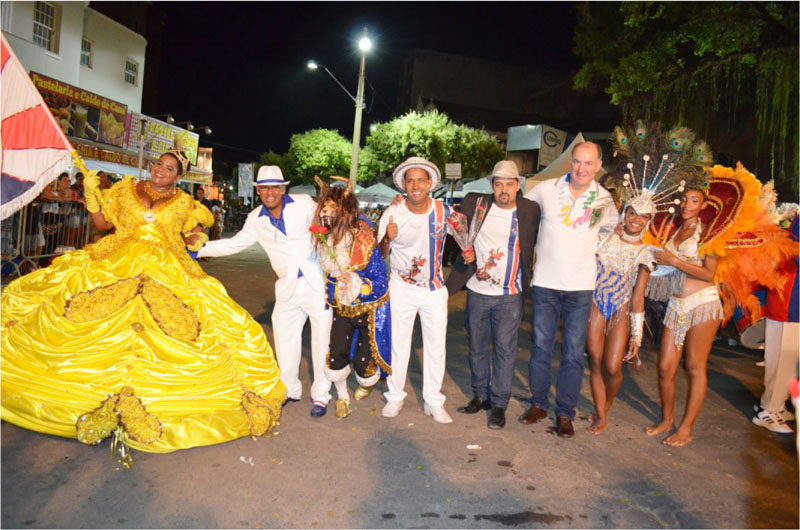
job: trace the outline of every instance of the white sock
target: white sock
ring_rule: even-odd
[[[334,382],[337,393],[339,399],[349,399],[349,394],[347,386],[347,380],[338,381]]]

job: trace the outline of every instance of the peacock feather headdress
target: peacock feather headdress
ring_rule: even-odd
[[[673,127],[663,136],[659,124],[637,120],[631,128],[615,127],[611,139],[618,162],[618,171],[621,175],[623,189],[621,198],[626,200],[625,208],[632,206],[637,213],[654,215],[659,212],[673,212],[680,200],[676,196],[687,188],[706,190],[708,185],[703,169],[712,165],[713,157],[706,141],[696,140],[693,131],[685,127]]]

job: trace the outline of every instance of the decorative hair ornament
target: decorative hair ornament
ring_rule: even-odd
[[[708,185],[701,168],[710,166],[714,158],[706,142],[695,140],[695,135],[690,129],[683,127],[674,127],[663,137],[658,124],[648,124],[638,119],[634,125],[633,134],[629,134],[622,126],[615,127],[611,138],[616,154],[620,156],[623,167],[623,194],[628,199],[622,211],[631,206],[640,215],[664,212],[675,213],[675,206],[681,202],[677,195],[689,188],[706,189]]]
[[[187,172],[190,162],[182,150],[175,148],[171,148],[164,153],[169,154],[175,157],[178,161],[181,167],[181,175],[183,175]]]

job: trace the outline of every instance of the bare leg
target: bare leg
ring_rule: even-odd
[[[597,307],[592,305],[587,335],[587,347],[590,363],[590,379],[592,394],[596,412],[589,417],[590,425],[589,430],[594,433],[600,433],[606,424],[605,413],[606,392],[602,374],[603,354],[605,339],[605,318]]]
[[[689,378],[689,385],[688,394],[684,416],[676,432],[665,439],[664,444],[674,446],[684,446],[692,440],[692,428],[703,403],[707,388],[707,362],[714,337],[720,325],[720,320],[714,320],[693,327],[687,332],[685,345],[686,357],[686,366]]]
[[[606,395],[605,412],[607,416],[616,396],[622,381],[621,367],[628,343],[628,335],[627,304],[620,309],[621,312],[619,320],[609,332],[606,339],[603,369],[603,375],[606,391]]]
[[[674,420],[675,375],[678,368],[683,348],[677,349],[674,343],[674,329],[665,326],[663,331],[659,357],[659,389],[662,411],[662,420],[658,423],[645,429],[646,434],[651,436],[668,431],[673,426]]]

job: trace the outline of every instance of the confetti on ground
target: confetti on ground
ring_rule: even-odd
[[[334,514],[334,512],[332,511],[328,511],[327,515],[332,517]]]
[[[350,510],[346,513],[349,515],[355,514],[354,513],[354,511],[356,510]]]
[[[418,468],[417,469],[421,470],[425,467],[421,465],[420,465],[416,467]]]
[[[352,427],[352,430],[355,431],[357,430],[357,427]]]
[[[448,497],[447,499],[446,497],[446,502],[452,502],[452,499]]]
[[[248,457],[246,460],[244,456],[240,456],[240,461],[246,463],[248,463],[251,467],[254,466],[254,461],[253,463],[252,457]]]
[[[661,492],[657,492],[656,491],[655,496],[663,496],[663,493]]]
[[[478,450],[483,448],[480,445],[476,444],[471,444],[466,446],[466,448],[469,450]]]
[[[244,498],[247,499],[251,498],[252,496],[252,494],[250,493],[246,493],[245,495],[244,493]]]
[[[414,425],[414,423],[409,423],[408,425],[409,427]]]

